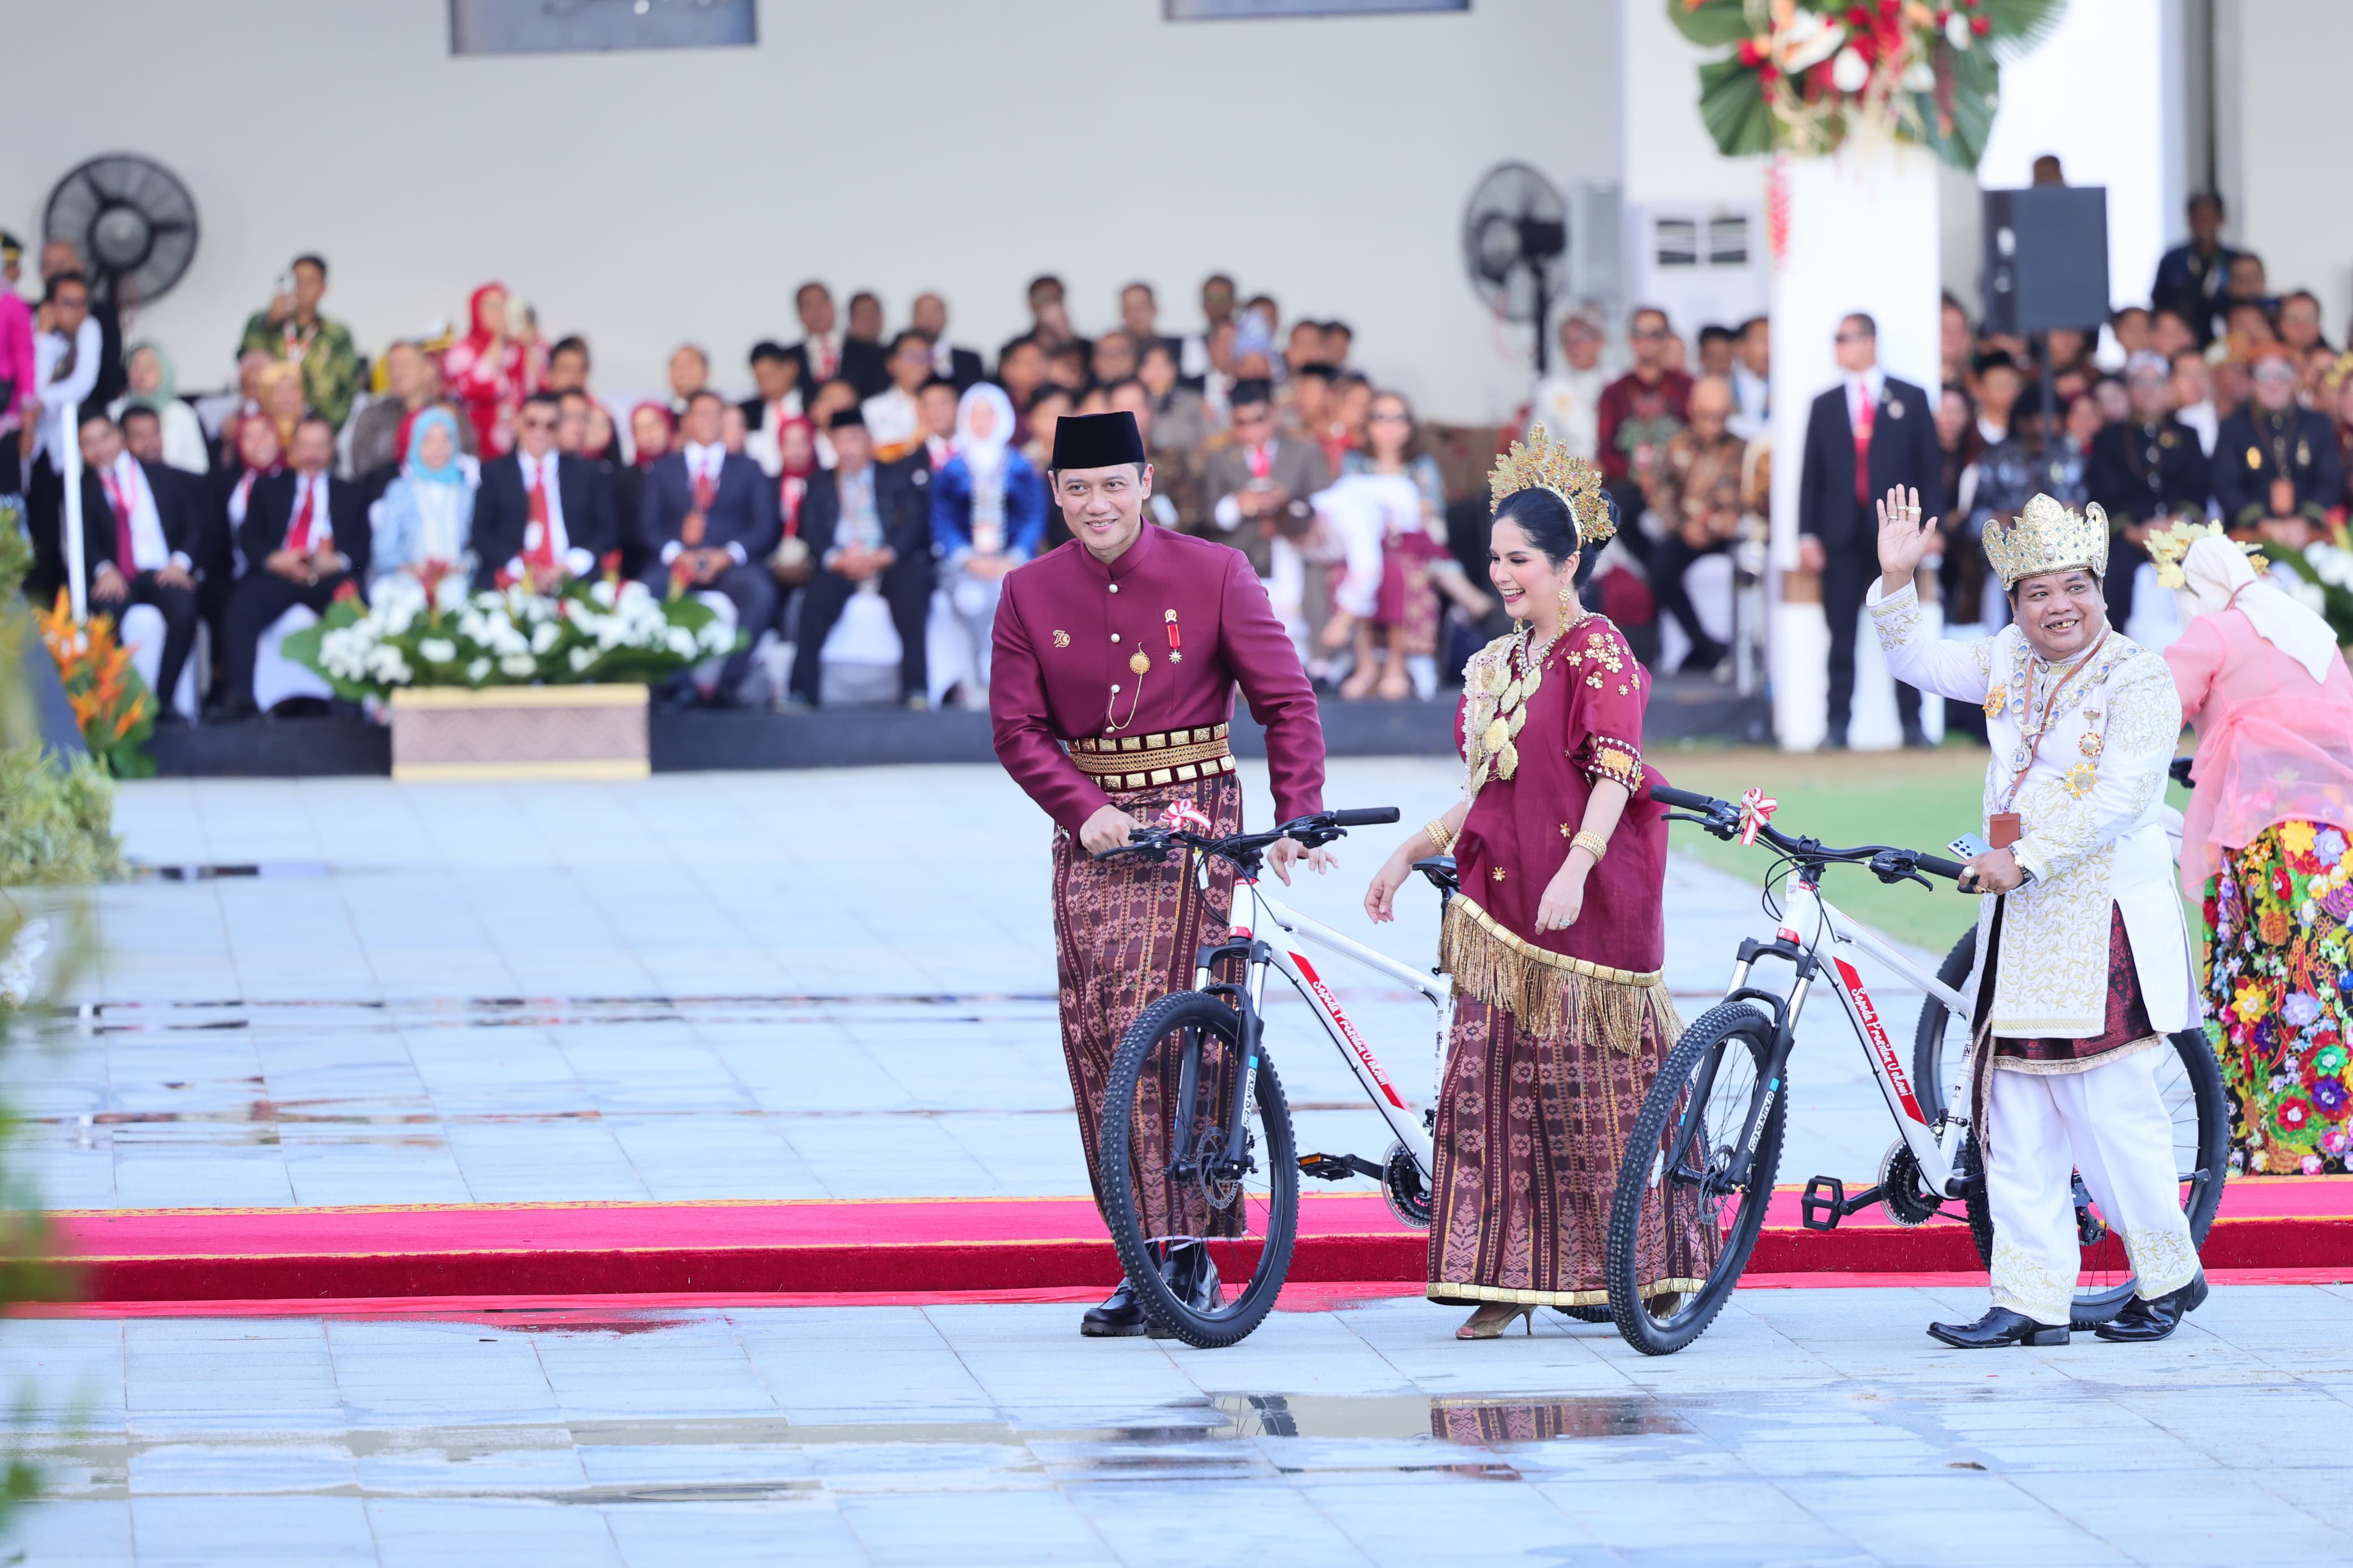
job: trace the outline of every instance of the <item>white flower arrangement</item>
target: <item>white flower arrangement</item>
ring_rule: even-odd
[[[437,574],[428,584],[404,574],[384,579],[364,605],[354,595],[333,603],[319,625],[287,638],[286,652],[324,676],[341,695],[359,701],[405,686],[659,681],[687,665],[733,650],[738,635],[709,607],[689,595],[660,600],[637,582],[571,580],[550,593],[525,584],[470,593],[457,574]]]

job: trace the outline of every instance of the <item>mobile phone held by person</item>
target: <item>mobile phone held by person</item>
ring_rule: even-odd
[[[1990,852],[1991,847],[1983,838],[1974,832],[1965,832],[1949,842],[1947,848],[1957,858],[1965,860]]]

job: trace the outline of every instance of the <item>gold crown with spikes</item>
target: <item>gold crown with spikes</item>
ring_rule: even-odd
[[[2080,514],[2047,494],[2038,492],[2010,523],[1988,525],[1983,537],[1984,550],[2007,591],[2014,589],[2019,582],[2031,576],[2081,569],[2104,576],[2108,556],[2110,531],[2105,510],[2094,502]]]
[[[1568,509],[1581,547],[1600,545],[1616,531],[1599,471],[1549,438],[1542,426],[1533,426],[1526,443],[1514,442],[1505,455],[1498,458],[1491,475],[1491,509],[1497,508],[1512,494],[1531,488],[1543,489],[1556,495]]]
[[[2169,527],[2151,531],[2144,544],[2154,563],[2158,584],[2168,589],[2180,588],[2187,584],[2182,563],[2189,550],[2199,540],[2209,536],[2228,540],[2229,536],[2218,522],[2194,523],[2184,518],[2175,520]],[[2259,574],[2268,568],[2268,562],[2255,543],[2242,542],[2238,546],[2247,553],[2251,564]]]

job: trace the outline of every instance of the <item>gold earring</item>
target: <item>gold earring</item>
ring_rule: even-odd
[[[1570,582],[1564,581],[1558,591],[1558,605],[1561,621],[1564,627],[1572,622],[1577,616],[1580,606]]]

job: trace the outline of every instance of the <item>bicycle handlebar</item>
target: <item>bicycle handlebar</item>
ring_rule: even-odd
[[[1960,863],[1912,849],[1885,846],[1862,846],[1847,848],[1827,847],[1813,839],[1791,837],[1767,823],[1759,824],[1757,835],[1778,851],[1808,861],[1864,864],[1884,882],[1917,878],[1919,871],[1956,879],[1963,868]],[[1730,840],[1742,830],[1738,805],[1696,793],[1654,784],[1650,791],[1651,798],[1671,807],[1697,815],[1669,818],[1692,821],[1720,839]]]
[[[1238,866],[1249,866],[1263,849],[1286,837],[1314,849],[1343,837],[1348,827],[1392,824],[1400,820],[1401,813],[1396,806],[1328,811],[1300,817],[1268,831],[1214,838],[1180,829],[1154,826],[1133,830],[1129,844],[1094,854],[1097,861],[1132,853],[1163,860],[1176,848],[1189,847],[1235,861]]]

